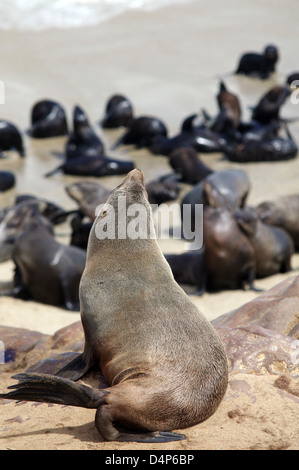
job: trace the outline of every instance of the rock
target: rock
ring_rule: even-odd
[[[236,373],[253,374],[257,374],[261,375],[268,374],[280,376],[285,374],[294,378],[299,378],[299,340],[289,336],[283,335],[274,331],[269,330],[257,325],[245,327],[235,328],[226,327],[216,328],[219,335],[225,346],[229,362],[230,370],[230,375]]]
[[[299,339],[299,276],[290,277],[239,308],[221,316],[212,321],[213,327],[244,327],[253,325],[257,325],[270,330]]]

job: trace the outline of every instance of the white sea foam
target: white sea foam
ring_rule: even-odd
[[[40,30],[52,28],[59,28],[64,29],[95,25],[130,10],[136,10],[151,11],[169,5],[181,4],[188,3],[193,0],[0,0],[0,29],[5,30]]]

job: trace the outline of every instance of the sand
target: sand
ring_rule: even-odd
[[[41,98],[51,98],[59,101],[65,106],[70,123],[74,104],[79,104],[86,110],[92,123],[96,126],[103,114],[106,101],[112,94],[119,92],[128,96],[134,105],[136,115],[153,115],[163,119],[172,135],[176,133],[184,117],[205,107],[213,114],[217,109],[215,97],[218,89],[218,76],[232,71],[241,53],[246,50],[261,50],[269,41],[278,44],[281,54],[277,72],[270,80],[262,81],[243,77],[227,76],[225,80],[230,89],[240,96],[244,118],[249,117],[249,106],[254,105],[264,92],[277,83],[283,83],[287,74],[297,69],[297,53],[292,31],[297,29],[298,11],[295,0],[269,2],[265,0],[238,1],[202,0],[148,12],[132,11],[95,27],[64,31],[54,30],[39,32],[0,32],[1,44],[1,78],[5,85],[5,105],[0,105],[2,118],[12,121],[24,131],[29,127],[31,105]],[[12,403],[1,407],[0,449],[129,449],[144,448],[192,450],[209,448],[213,449],[286,448],[290,448],[290,436],[295,433],[294,410],[290,404],[286,411],[282,402],[272,401],[262,389],[260,377],[250,377],[251,389],[265,397],[263,415],[268,417],[268,432],[256,429],[254,406],[250,418],[229,421],[225,400],[210,421],[186,431],[187,441],[166,445],[146,446],[100,442],[93,426],[93,411],[56,406]],[[77,207],[64,191],[64,184],[81,179],[59,174],[45,180],[44,174],[57,166],[61,160],[55,153],[64,153],[65,138],[35,140],[25,137],[27,155],[23,162],[12,152],[6,160],[0,160],[1,168],[16,171],[17,187],[0,196],[0,208],[12,203],[16,194],[28,192],[46,197],[69,209]],[[223,160],[220,154],[201,155],[203,161],[215,170],[227,168],[242,168],[247,171],[252,185],[248,203],[254,205],[267,199],[298,192],[299,174],[299,161],[239,165]],[[24,302],[5,295],[0,297],[0,325],[26,328],[52,335],[59,329],[78,320],[78,313],[33,302]],[[112,152],[110,148],[122,131],[104,131],[96,127],[108,150],[107,154],[120,158],[132,158],[144,172],[147,180],[171,171],[166,158],[152,155],[145,150],[120,149]],[[258,296],[256,292],[246,291],[227,291],[190,297],[210,321]],[[13,276],[13,266],[10,261],[0,265],[0,290],[6,293]],[[183,251],[186,247],[183,241],[161,240],[161,248],[166,253]],[[267,290],[291,274],[287,273],[256,281],[256,286]],[[283,117],[299,117],[299,107],[288,101],[283,108]],[[63,242],[68,243],[69,231],[65,224],[56,228],[56,236]],[[111,189],[120,182],[121,177],[105,177],[100,181]],[[299,122],[290,124],[290,130],[299,143]],[[293,274],[299,271],[299,254],[292,257]],[[8,374],[1,374],[1,390],[11,381]],[[250,398],[244,396],[244,408],[254,405],[245,402]],[[218,425],[218,434],[215,440],[215,424]],[[184,185],[183,194],[191,187]]]

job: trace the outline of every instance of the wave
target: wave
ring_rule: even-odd
[[[39,30],[55,28],[65,29],[88,26],[92,26],[108,20],[125,12],[135,10],[152,11],[168,5],[183,4],[192,0],[1,0],[0,5],[0,30]]]

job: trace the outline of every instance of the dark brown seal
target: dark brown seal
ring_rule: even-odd
[[[241,57],[235,74],[243,74],[249,76],[257,76],[262,79],[268,79],[272,73],[275,72],[275,67],[277,62],[279,58],[279,54],[278,49],[275,45],[267,45],[262,53],[250,52],[244,53]]]
[[[14,173],[10,171],[0,171],[0,193],[3,192],[4,192],[14,187],[16,182],[16,179]]]
[[[62,305],[71,310],[78,310],[79,304],[79,282],[85,266],[86,252],[76,247],[69,247],[57,242],[54,237],[52,224],[39,213],[34,205],[20,204],[8,211],[0,227],[0,233],[1,247],[8,243],[12,248],[12,258],[16,267],[16,275],[14,281],[13,295],[18,297],[35,299],[36,301],[52,305]]]
[[[107,102],[104,116],[100,123],[101,126],[106,129],[112,129],[120,127],[128,127],[132,122],[134,115],[133,106],[129,99],[125,96],[120,94],[116,94],[111,96]]]
[[[31,114],[31,125],[29,132],[30,136],[34,138],[47,138],[68,135],[68,127],[65,110],[61,104],[55,101],[46,99],[45,100],[41,100],[35,103],[32,109]]]
[[[290,96],[291,92],[289,88],[285,86],[275,86],[268,91],[261,97],[259,101],[253,109],[252,115],[252,119],[264,125],[269,123],[273,120],[280,120],[280,112],[281,106],[285,103],[286,99]]]
[[[143,173],[137,169],[127,175],[122,184],[115,189],[94,223],[89,240],[86,268],[82,277],[80,289],[81,315],[85,336],[84,352],[56,375],[23,373],[15,376],[20,382],[13,386],[15,390],[0,397],[21,400],[52,402],[97,409],[95,421],[99,433],[107,440],[153,442],[162,442],[181,439],[185,436],[170,431],[192,426],[205,420],[215,412],[226,391],[228,376],[225,350],[215,331],[176,282],[155,238],[151,238],[153,221],[146,194]],[[126,208],[132,210],[132,203],[144,208],[140,238],[129,237],[118,238],[118,228],[128,230],[133,217],[127,214],[124,225],[122,225],[123,213],[118,212],[119,197],[126,197]],[[84,376],[91,367],[101,370],[108,387],[101,389],[88,387],[81,382],[73,382]],[[109,235],[115,232],[116,236],[104,239],[100,236],[105,226],[110,228]]]
[[[293,240],[296,250],[299,250],[299,194],[290,194],[292,195],[283,196],[274,200],[265,201],[259,204],[255,209],[260,218],[264,223],[282,228],[287,231]]]
[[[25,157],[25,152],[22,135],[20,131],[15,124],[12,123],[5,120],[0,120],[0,158],[2,157],[3,152],[12,150],[18,152],[20,157]]]
[[[281,228],[268,225],[261,221],[253,209],[249,207],[235,212],[235,216],[241,229],[248,237],[252,244],[255,251],[256,265],[256,277],[261,278],[280,273],[290,272],[291,268],[291,258],[294,252],[294,245],[292,240],[286,231]]]
[[[253,283],[256,276],[256,264],[254,248],[248,238],[241,230],[231,208],[225,201],[221,201],[223,198],[219,192],[218,197],[218,201],[215,197],[215,188],[210,181],[205,181],[203,188],[205,202],[203,213],[203,241],[205,249],[204,256],[204,263],[207,275],[207,289],[213,291],[227,289],[239,289],[244,288],[247,284],[250,288],[255,290]]]

